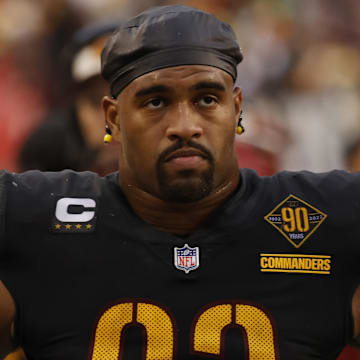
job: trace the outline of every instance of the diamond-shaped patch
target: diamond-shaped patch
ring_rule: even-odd
[[[321,224],[326,219],[327,215],[311,205],[293,195],[290,195],[278,205],[268,214],[263,218],[277,229],[294,247],[299,248]]]

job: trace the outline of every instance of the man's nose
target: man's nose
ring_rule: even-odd
[[[187,141],[201,137],[203,131],[201,117],[195,110],[193,104],[189,104],[185,101],[174,106],[173,110],[167,114],[168,118],[168,126],[166,132],[167,137],[172,141],[181,139],[182,140]]]

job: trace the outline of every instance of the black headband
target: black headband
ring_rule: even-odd
[[[231,75],[235,81],[237,74],[236,66],[243,58],[235,36],[230,26],[208,13],[192,8],[180,5],[151,8],[125,23],[110,37],[102,53],[102,74],[106,81],[110,84],[111,94],[116,97],[130,82],[142,75],[158,69],[183,65],[206,65],[216,67],[225,71]]]

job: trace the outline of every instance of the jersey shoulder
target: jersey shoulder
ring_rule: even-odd
[[[302,204],[312,207],[327,214],[332,214],[334,219],[341,221],[352,222],[359,220],[360,214],[360,173],[349,173],[345,171],[338,170],[322,173],[315,173],[307,171],[300,171],[294,172],[286,171],[280,172],[272,176],[258,176],[254,170],[243,169],[240,173],[242,185],[237,194],[236,206],[239,211],[244,208],[249,209],[254,209],[256,214],[268,214],[272,210],[280,207],[282,203],[288,202],[295,206],[299,206]]]
[[[89,192],[98,192],[100,183],[102,179],[96,174],[90,171],[78,172],[71,170],[65,170],[58,172],[43,172],[35,170],[19,173],[21,174],[3,172],[2,176],[4,177],[3,182],[7,188],[7,191],[11,193],[21,193],[22,195],[36,197],[54,194],[85,194]],[[51,193],[47,194],[48,190]]]
[[[285,171],[279,173],[265,180],[271,188],[281,192],[292,192],[300,194],[308,194],[308,196],[320,197],[330,201],[339,201],[343,202],[346,199],[357,197],[360,197],[360,173],[351,173],[340,170],[333,170],[333,171],[321,173],[317,173],[306,171],[293,172]]]
[[[306,171],[294,172],[281,172],[274,176],[263,180],[266,190],[267,198],[275,204],[286,199],[290,200],[298,201],[320,211],[330,215],[332,219],[336,219],[340,222],[354,222],[359,220],[360,212],[360,173],[349,173],[345,171],[337,170],[323,173],[314,173]]]
[[[103,179],[96,174],[91,172],[77,172],[70,170],[66,170],[59,172],[51,172],[29,171],[24,173],[18,174],[2,171],[0,175],[0,230],[3,235],[6,226],[15,226],[25,224],[48,222],[49,217],[54,214],[56,203],[62,198],[89,198],[93,199],[101,197]]]

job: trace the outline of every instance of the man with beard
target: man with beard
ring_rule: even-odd
[[[0,275],[2,282],[0,297],[1,349],[3,353],[20,344],[29,359],[151,359],[155,360],[223,358],[228,359],[334,359],[347,342],[360,334],[359,285],[359,175],[335,172],[325,174],[285,173],[263,178],[250,170],[238,170],[234,146],[235,133],[244,131],[241,124],[241,90],[233,86],[242,56],[231,27],[205,12],[183,6],[168,6],[150,9],[125,23],[109,38],[102,54],[102,75],[110,83],[111,95],[104,97],[102,102],[106,123],[105,142],[116,140],[120,145],[119,172],[103,178],[88,172],[2,174],[1,209]]]

